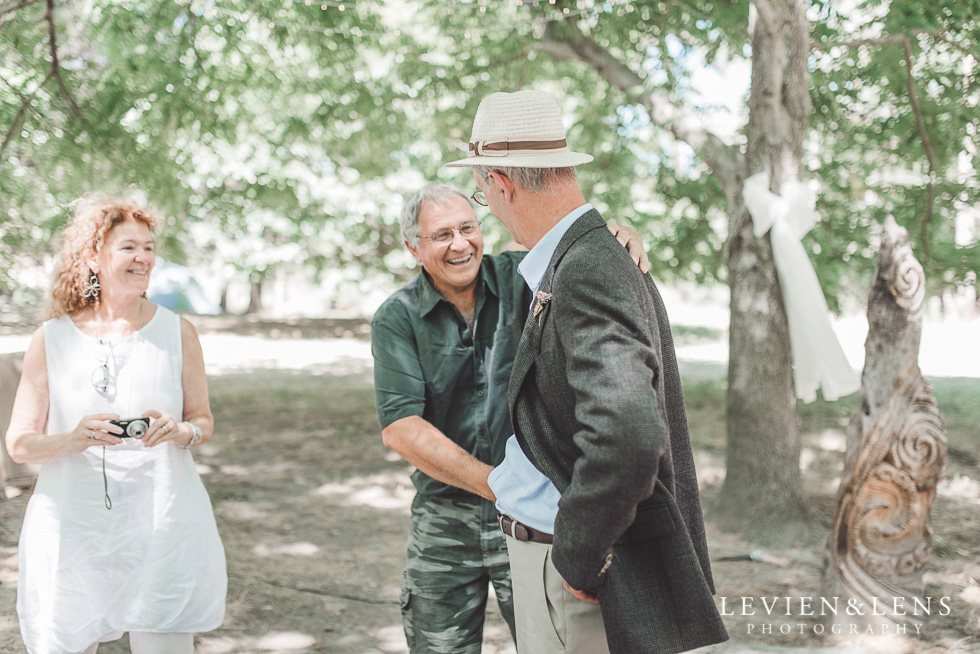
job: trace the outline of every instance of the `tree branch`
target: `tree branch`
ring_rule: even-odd
[[[28,6],[41,2],[41,0],[23,0],[18,3],[11,3],[0,7],[0,18],[6,14],[11,13]]]
[[[39,92],[52,78],[56,79],[62,96],[72,112],[78,119],[82,120],[82,114],[70,92],[67,88],[62,77],[57,45],[57,34],[54,19],[54,0],[46,0],[47,10],[44,19],[48,25],[49,41],[49,49],[52,61],[47,74],[44,79],[30,95],[22,98],[21,105],[5,136],[0,148],[0,160],[13,139],[16,132],[23,123],[28,109]],[[1,11],[8,12],[41,1],[39,0],[23,0],[19,5],[6,7]]]
[[[922,113],[918,103],[912,70],[913,64],[911,45],[908,39],[904,39],[903,46],[907,71],[907,86],[909,94],[910,103],[915,117],[917,129],[925,151],[929,167],[929,180],[927,186],[927,202],[925,212],[920,228],[920,239],[924,261],[929,259],[929,250],[927,234],[928,225],[932,217],[935,179],[935,162],[931,142],[926,131]]]
[[[828,44],[824,45],[813,43],[811,48],[816,51],[824,51],[827,47],[836,46],[847,48],[854,48],[864,46],[904,44],[909,41],[907,36],[902,35],[854,40],[837,44]],[[980,55],[971,51],[969,47],[946,36],[945,31],[936,32],[918,29],[914,29],[909,32],[913,35],[926,35],[951,46],[967,56],[971,56],[980,61]]]
[[[673,4],[682,7],[693,14],[700,16],[703,20],[710,21],[714,26],[716,17],[700,8],[696,7],[693,3],[682,0],[674,0]]]
[[[770,34],[776,34],[779,32],[778,25],[778,19],[775,11],[771,4],[770,0],[751,0],[751,6],[755,8],[759,19],[761,20],[766,30]]]
[[[630,101],[638,102],[644,106],[653,122],[667,129],[678,139],[688,144],[705,159],[712,171],[724,186],[734,188],[738,185],[738,169],[741,156],[737,148],[727,145],[716,135],[708,131],[700,120],[674,103],[664,89],[650,88],[640,76],[583,33],[575,18],[569,17],[564,22],[571,36],[564,37],[557,35],[557,23],[549,23],[537,49],[557,59],[584,62],[597,71],[610,85],[624,93]]]
[[[63,98],[74,115],[81,120],[82,116],[81,112],[72,96],[68,90],[61,74],[60,62],[57,48],[56,29],[54,21],[54,0],[46,0],[47,8],[45,19],[48,24],[50,53],[52,58],[51,72],[54,76],[57,82]]]
[[[49,71],[47,75],[30,96],[23,97],[20,108],[5,136],[3,141],[0,145],[0,163],[2,163],[2,158],[5,151],[12,140],[15,133],[22,124],[27,110],[40,90],[54,75],[54,71]]]
[[[835,44],[836,45],[844,48],[853,49],[865,46],[888,45],[901,44],[909,40],[904,36],[889,36],[884,37],[861,39]],[[823,49],[817,45],[814,49],[818,51]]]
[[[546,26],[544,38],[537,44],[536,49],[547,54],[555,59],[567,61],[583,61],[569,42],[555,38],[553,32],[552,23]]]
[[[966,46],[959,42],[953,40],[945,35],[945,30],[941,30],[937,32],[926,31],[926,30],[915,29],[911,32],[916,35],[927,35],[952,46],[956,49],[969,56],[971,56],[980,61],[980,55],[972,51]]]
[[[907,71],[907,88],[910,104],[915,120],[917,132],[923,146],[928,165],[928,181],[926,187],[927,196],[925,211],[920,227],[919,240],[921,244],[923,260],[929,260],[928,225],[932,221],[935,187],[935,156],[917,97],[913,72],[913,56],[911,46],[911,41],[907,35],[896,35],[885,37],[858,40],[839,44],[843,47],[854,48],[865,46],[888,45],[900,45],[903,50],[905,63]],[[916,30],[916,34],[927,34],[942,39],[942,34]],[[952,45],[957,45],[953,42],[945,40]],[[973,55],[967,50],[963,50],[968,54]]]

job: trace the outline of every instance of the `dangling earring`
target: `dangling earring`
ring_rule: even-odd
[[[83,297],[89,297],[98,298],[101,288],[98,277],[93,273],[90,278],[88,285],[84,288],[82,293]]]
[[[99,299],[101,287],[97,276],[93,273],[90,278],[88,285],[83,289],[82,293],[83,297],[89,298],[89,297],[94,299],[96,309],[97,311],[100,303]]]

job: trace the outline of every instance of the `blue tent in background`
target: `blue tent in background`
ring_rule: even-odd
[[[207,299],[201,286],[192,276],[188,267],[169,262],[157,256],[155,266],[151,274],[147,295],[152,302],[178,312],[189,312],[202,315],[216,315],[221,312],[220,306]]]

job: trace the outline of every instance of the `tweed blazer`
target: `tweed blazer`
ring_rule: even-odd
[[[642,274],[609,231],[598,211],[591,210],[574,223],[561,240],[539,286],[539,297],[526,323],[514,362],[509,391],[509,405],[517,439],[530,459],[561,491],[552,557],[557,570],[571,586],[597,592],[612,654],[673,653],[727,640],[728,636],[712,598],[714,593],[697,482],[680,380],[666,310],[651,277]]]

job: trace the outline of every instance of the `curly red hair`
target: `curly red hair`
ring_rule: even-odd
[[[101,193],[91,193],[70,203],[74,210],[74,216],[64,229],[63,236],[64,242],[52,283],[46,318],[57,318],[66,313],[72,315],[85,308],[97,304],[97,298],[85,297],[83,293],[93,273],[85,261],[100,252],[107,236],[115,226],[130,218],[145,224],[151,232],[155,232],[161,221],[157,213],[129,197],[119,197]]]

